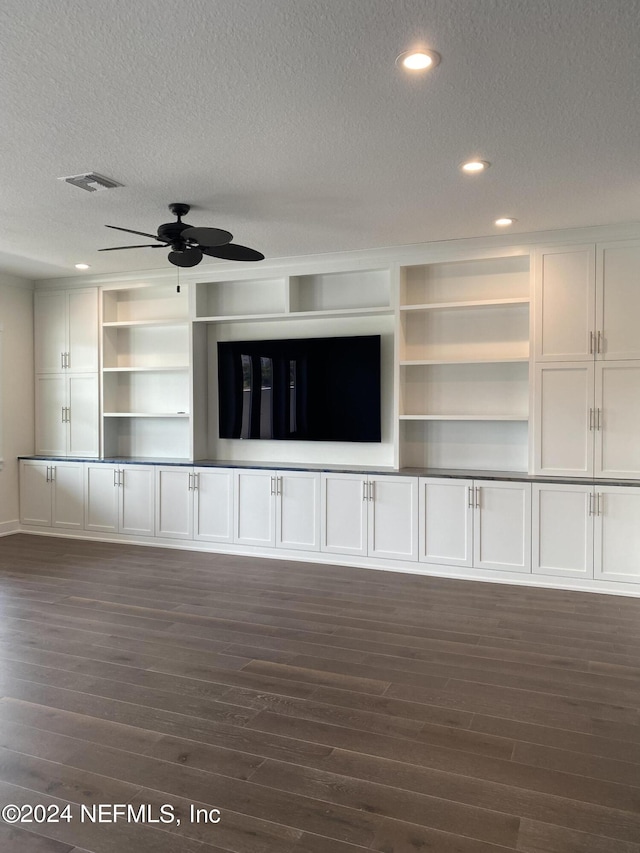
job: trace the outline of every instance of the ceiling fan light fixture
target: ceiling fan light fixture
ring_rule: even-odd
[[[85,263],[77,263],[74,265],[76,269],[81,270],[86,270],[90,268],[90,265]]]

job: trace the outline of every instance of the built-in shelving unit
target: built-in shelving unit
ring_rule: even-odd
[[[103,453],[107,456],[191,457],[191,343],[187,292],[178,292],[174,284],[154,285],[103,289],[102,324],[102,433]]]
[[[401,269],[399,313],[399,359],[400,381],[399,397],[400,465],[527,471],[528,459],[529,377],[529,314],[530,292],[529,257],[524,255],[418,265]]]
[[[393,311],[389,269],[373,269],[291,276],[200,282],[196,283],[195,308],[195,322],[242,322],[313,318],[325,318],[349,316],[384,314]]]

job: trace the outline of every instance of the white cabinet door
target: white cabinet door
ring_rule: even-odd
[[[322,493],[321,542],[321,550],[325,552],[365,556],[367,552],[367,525],[368,511],[367,488],[368,484],[367,477],[356,474],[323,473],[321,480]]]
[[[595,425],[594,386],[594,363],[580,363],[563,362],[556,364],[541,364],[536,367],[534,403],[534,473],[563,476],[591,476],[593,472],[593,460]]]
[[[595,495],[591,485],[553,484],[532,484],[532,569],[534,573],[546,575],[589,578],[593,578],[593,521],[595,509]]]
[[[71,375],[66,378],[68,391],[67,398],[68,412],[67,416],[68,440],[67,451],[69,455],[81,457],[97,457],[99,453],[99,390],[98,373],[88,374]]]
[[[34,349],[36,374],[60,372],[64,367],[64,354],[67,350],[67,294],[63,291],[48,292],[40,291],[34,294],[34,334],[35,344]],[[97,327],[97,317],[95,322]]]
[[[235,469],[235,484],[234,541],[240,544],[270,547],[275,547],[275,503],[276,479],[274,471],[264,470]]]
[[[420,544],[419,559],[424,562],[445,565],[465,566],[471,567],[473,559],[472,535],[473,525],[473,480],[466,480],[435,478],[419,478],[419,538]]]
[[[118,519],[119,500],[118,469],[112,465],[95,463],[86,463],[85,468],[85,529],[106,533],[117,533],[119,528]]]
[[[474,481],[475,502],[474,517],[474,566],[478,568],[516,572],[531,572],[531,484],[518,482]]]
[[[52,507],[50,473],[50,464],[44,461],[26,460],[20,460],[20,520],[22,524],[29,525],[50,526],[52,519]]]
[[[596,401],[597,417],[595,471],[596,476],[626,479],[640,479],[640,361],[600,362],[596,366]]]
[[[620,582],[640,583],[640,487],[610,487],[596,486],[597,510],[595,521],[594,575],[596,579]]]
[[[581,245],[569,247],[558,247],[540,250],[536,255],[535,310],[535,357],[537,361],[592,361],[594,357],[595,341],[593,336],[596,328],[595,315],[595,287],[596,283],[595,266],[595,246]]]
[[[154,518],[155,490],[154,469],[153,465],[122,465],[119,470],[119,532],[139,536],[154,536]]]
[[[194,538],[201,541],[220,542],[233,542],[234,474],[233,469],[215,468],[195,468],[194,513]]]
[[[192,467],[164,466],[155,467],[156,481],[156,536],[179,539],[193,539],[193,493],[194,475]]]
[[[67,319],[68,338],[67,349],[68,355],[66,367],[72,372],[97,372],[99,368],[98,361],[98,292],[97,288],[69,291],[67,298],[68,321]]]
[[[411,561],[418,560],[418,478],[398,476],[369,477],[368,526],[368,556]]]
[[[640,338],[637,319],[640,315],[640,242],[631,243],[603,244],[598,251],[598,270],[599,296],[597,304],[597,327],[602,333],[603,338],[598,357],[608,360],[640,359]]]
[[[52,526],[67,529],[83,529],[84,523],[84,464],[80,462],[55,462],[52,466]]]
[[[320,473],[298,471],[276,472],[276,490],[278,499],[276,505],[276,547],[299,550],[316,551],[320,549]]]
[[[35,453],[43,455],[56,456],[63,456],[67,454],[67,438],[68,426],[66,416],[67,396],[67,378],[62,375],[51,375],[36,376],[35,402],[36,428]]]

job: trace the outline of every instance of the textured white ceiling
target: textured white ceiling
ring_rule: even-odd
[[[74,262],[87,261],[93,273],[158,268],[167,264],[160,249],[97,254],[98,248],[136,242],[103,227],[108,223],[149,232],[172,218],[165,206],[173,200],[193,204],[189,223],[230,229],[236,240],[275,257],[494,234],[496,215],[515,215],[519,232],[640,220],[640,88],[638,77],[640,14],[637,0],[148,0],[2,0],[0,12],[0,268],[36,278],[71,274]],[[420,43],[441,53],[442,63],[429,74],[411,77],[394,67],[396,54]],[[87,194],[55,179],[91,169],[120,180],[126,188]],[[494,163],[486,175],[470,179],[460,174],[457,164],[474,154]]]

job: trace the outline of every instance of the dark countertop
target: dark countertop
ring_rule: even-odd
[[[182,458],[116,457],[96,458],[25,455],[17,457],[21,460],[28,460],[58,462],[86,462],[98,464],[128,464],[172,466],[239,468],[247,468],[286,471],[314,471],[332,473],[375,474],[437,478],[491,480],[496,481],[611,486],[640,486],[640,480],[583,478],[541,475],[533,475],[525,472],[428,468],[409,468],[395,469],[391,467],[305,464],[224,460],[190,460]]]

